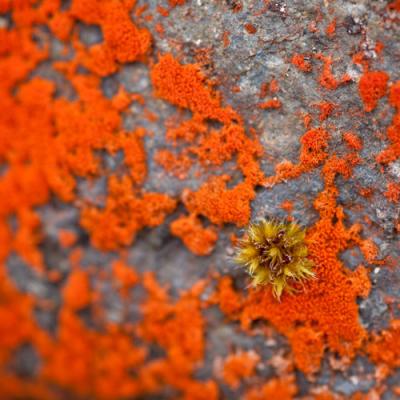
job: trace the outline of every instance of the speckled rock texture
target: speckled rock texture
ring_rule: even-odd
[[[396,112],[385,93],[371,112],[366,112],[358,84],[366,69],[383,71],[389,76],[388,91],[400,78],[400,13],[385,0],[304,0],[282,1],[252,0],[188,0],[172,7],[173,2],[154,0],[138,0],[130,13],[133,22],[152,34],[152,46],[145,59],[120,64],[115,71],[100,77],[100,91],[105,98],[112,99],[122,85],[128,94],[139,93],[144,100],[132,102],[121,114],[123,130],[130,132],[142,126],[147,169],[141,190],[166,194],[177,201],[176,209],[168,214],[162,223],[140,229],[134,241],[117,249],[103,250],[93,245],[90,232],[81,225],[81,204],[104,208],[107,202],[109,176],[124,171],[124,151],[96,150],[104,171],[89,177],[76,177],[75,201],[64,201],[55,195],[35,207],[42,233],[39,247],[46,268],[57,272],[62,278],[54,283],[35,270],[19,251],[10,251],[4,263],[6,274],[19,292],[43,300],[33,307],[32,320],[49,335],[57,337],[65,294],[64,289],[72,272],[71,249],[60,244],[60,231],[72,232],[75,237],[74,249],[79,248],[81,269],[90,273],[91,285],[102,310],[101,323],[120,327],[130,323],[136,336],[148,291],[142,277],[151,271],[159,284],[167,287],[171,304],[182,299],[182,294],[203,279],[208,283],[199,296],[203,321],[204,352],[191,372],[191,380],[202,382],[213,381],[217,399],[396,399],[400,399],[400,361],[383,374],[382,365],[371,356],[367,346],[372,337],[390,329],[392,321],[400,320],[400,199],[388,198],[388,184],[400,184],[400,158],[383,165],[375,158],[390,144],[386,132]],[[236,237],[243,235],[245,227],[233,223],[213,224],[204,214],[199,217],[203,227],[217,231],[218,238],[208,255],[196,255],[177,237],[171,234],[170,224],[186,212],[184,192],[198,190],[211,176],[231,174],[230,189],[243,180],[242,171],[233,168],[235,157],[221,165],[204,167],[194,164],[182,180],[165,170],[156,159],[157,151],[176,148],[165,138],[169,121],[189,119],[192,114],[155,95],[150,73],[161,56],[169,53],[183,65],[196,64],[219,93],[223,106],[230,106],[241,116],[246,132],[254,132],[264,151],[258,162],[265,177],[275,176],[277,164],[287,161],[297,164],[301,150],[301,138],[308,129],[319,127],[330,133],[328,154],[345,160],[350,145],[343,138],[345,132],[354,132],[363,144],[356,152],[360,160],[352,166],[350,176],[335,176],[336,204],[343,212],[346,229],[358,223],[361,238],[377,250],[372,257],[358,245],[338,251],[338,257],[346,271],[354,271],[363,264],[371,285],[368,295],[356,299],[359,324],[366,333],[353,357],[342,356],[324,345],[320,368],[311,374],[301,370],[293,359],[292,339],[267,319],[253,320],[250,328],[245,328],[241,319],[228,316],[215,298],[219,280],[229,276],[236,291],[245,297],[250,289],[246,272],[232,261]],[[321,219],[314,202],[325,186],[322,163],[296,177],[283,179],[273,184],[255,185],[255,196],[251,203],[251,221],[263,218],[284,219],[291,218],[310,229]],[[74,101],[79,95],[66,76],[55,69],[52,61],[73,58],[74,51],[64,52],[65,45],[45,26],[39,26],[37,42],[50,44],[50,55],[34,67],[24,79],[42,78],[55,83],[55,97]],[[54,385],[57,399],[82,398],[201,399],[202,388],[189,392],[172,379],[159,390],[112,396],[88,391],[74,391],[74,384],[41,380],[41,385]],[[3,372],[27,382],[40,380],[43,360],[34,343],[26,339],[4,363]],[[112,282],[104,278],[121,255],[140,278],[129,290],[129,298],[123,297]],[[254,369],[233,384],[223,373],[227,358],[239,352],[256,353]],[[104,33],[98,25],[80,20],[75,23],[74,34],[84,46],[91,47],[103,42]],[[147,350],[146,363],[166,357],[169,348],[139,332],[137,342]],[[266,384],[289,375],[295,389],[286,394],[278,391],[251,393]],[[93,310],[84,307],[76,312],[89,330],[101,332],[105,327],[96,320]],[[13,29],[13,11],[0,13],[0,29]],[[321,79],[328,64],[336,83],[331,87]],[[310,70],[304,71],[293,60],[293,55],[302,55]],[[18,217],[6,216],[14,232],[18,229]],[[206,122],[210,129],[220,129],[223,124],[215,120]],[[259,106],[270,100],[279,100],[279,107]],[[191,321],[185,321],[177,330],[185,329]],[[69,2],[63,2],[62,8],[68,11]],[[324,116],[327,104],[332,106]],[[36,391],[31,398],[40,398]]]

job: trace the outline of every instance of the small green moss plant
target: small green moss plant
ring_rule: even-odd
[[[236,263],[245,267],[252,279],[253,286],[267,285],[271,285],[274,296],[279,300],[284,289],[292,294],[296,289],[291,285],[297,283],[303,283],[305,280],[316,277],[313,271],[313,262],[307,258],[308,254],[308,250],[305,241],[306,230],[294,222],[285,223],[265,219],[250,225],[243,239],[241,239],[238,245],[235,258]]]

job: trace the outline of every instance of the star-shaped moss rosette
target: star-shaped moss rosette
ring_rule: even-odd
[[[249,226],[246,233],[239,243],[235,258],[236,263],[245,267],[252,278],[252,282],[254,286],[266,285],[271,285],[274,296],[279,300],[284,289],[292,294],[295,290],[293,284],[302,283],[306,280],[315,277],[313,270],[313,262],[307,258],[308,254],[308,250],[305,241],[306,229],[293,222],[286,223],[263,219]]]

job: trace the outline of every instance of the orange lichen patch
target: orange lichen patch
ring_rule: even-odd
[[[320,60],[324,63],[322,71],[318,79],[320,85],[330,90],[335,90],[340,85],[348,82],[352,79],[346,74],[338,81],[332,72],[332,64],[333,62],[331,56],[325,56],[319,52],[315,57],[315,58]]]
[[[88,206],[83,209],[81,215],[80,223],[91,235],[91,240],[94,246],[104,250],[111,250],[131,244],[135,238],[137,232],[144,227],[153,227],[162,223],[166,215],[172,212],[176,206],[176,201],[165,194],[153,193],[137,193],[133,187],[131,179],[127,176],[123,176],[120,180],[115,176],[111,176],[109,180],[108,189],[109,193],[106,202],[105,208],[101,209],[92,206]]]
[[[363,145],[362,141],[359,136],[352,132],[346,132],[343,134],[343,138],[349,148],[357,151],[361,150],[363,147]]]
[[[253,351],[240,351],[230,355],[225,359],[223,366],[222,376],[225,382],[233,389],[238,388],[242,380],[249,377],[253,376],[255,372],[256,364],[260,361],[260,357]]]
[[[300,161],[303,168],[310,169],[319,165],[328,157],[328,153],[326,152],[330,136],[327,131],[321,128],[317,128],[308,131],[304,134],[300,140],[302,146],[300,156]]]
[[[266,97],[268,93],[269,89],[269,83],[267,82],[263,82],[260,87],[259,98],[262,99]]]
[[[217,232],[212,227],[204,228],[200,220],[194,215],[192,214],[188,216],[182,216],[171,223],[170,230],[173,235],[179,237],[190,251],[196,255],[203,256],[210,254],[214,248],[216,242],[218,238]]]
[[[213,223],[217,225],[221,225],[225,223],[233,223],[239,226],[244,226],[249,222],[250,216],[250,201],[254,199],[255,193],[253,186],[243,181],[231,189],[227,189],[227,182],[231,179],[226,174],[222,176],[214,177],[200,187],[199,191],[193,192],[188,190],[183,193],[183,201],[187,209],[192,213],[205,216]]]
[[[70,10],[70,15],[75,18],[89,24],[97,24],[101,27],[104,39],[104,42],[95,46],[96,52],[88,53],[92,59],[92,64],[93,72],[103,75],[102,66],[116,63],[125,63],[135,61],[148,52],[151,44],[151,34],[145,29],[140,29],[135,26],[132,21],[129,14],[133,4],[130,2],[107,0],[100,3],[95,0],[89,0],[84,2],[77,0],[73,0]]]
[[[71,33],[73,26],[74,21],[71,17],[68,12],[58,12],[53,15],[48,25],[51,31],[59,40],[63,41],[67,41]]]
[[[168,17],[169,15],[170,14],[168,9],[159,5],[157,5],[156,9],[159,14],[164,17]]]
[[[324,387],[320,388],[316,388],[312,390],[313,400],[343,400],[342,396],[338,395],[335,393],[331,393],[328,388]]]
[[[367,240],[361,240],[359,243],[360,249],[366,261],[371,263],[374,262],[378,254],[378,248],[376,244],[370,239],[365,239]]]
[[[293,210],[293,202],[289,200],[286,200],[281,203],[280,207],[288,213],[291,213]]]
[[[315,105],[318,109],[319,107],[320,116],[319,114],[319,119],[321,122],[325,120],[330,116],[333,111],[337,106],[335,104],[328,102],[322,102]]]
[[[386,72],[380,71],[368,71],[362,75],[358,84],[359,93],[362,100],[364,104],[364,109],[366,112],[370,112],[376,108],[379,99],[386,95],[387,87],[387,83],[389,78]]]
[[[228,31],[224,31],[223,34],[222,39],[224,48],[225,48],[229,47],[230,43],[230,32]]]
[[[359,189],[359,193],[366,198],[370,198],[374,193],[374,189],[372,188],[366,187],[362,187]]]
[[[277,109],[281,107],[282,105],[279,99],[272,99],[270,100],[269,100],[259,104],[258,105],[259,108],[264,110],[267,109]]]
[[[149,193],[144,190],[148,162],[144,141],[145,132],[137,126],[130,133],[124,129],[123,114],[133,100],[145,106],[145,98],[121,88],[111,100],[104,96],[101,79],[119,71],[122,64],[139,61],[150,70],[155,93],[172,104],[193,112],[192,118],[173,127],[166,125],[166,138],[174,149],[158,153],[159,162],[172,171],[180,164],[182,170],[197,162],[199,176],[204,170],[210,178],[196,191],[186,191],[180,194],[190,216],[178,218],[171,225],[194,252],[203,253],[214,246],[216,233],[198,218],[201,214],[217,224],[232,223],[242,226],[248,223],[256,186],[264,182],[259,159],[262,155],[262,147],[253,131],[247,132],[236,111],[222,105],[221,96],[201,72],[199,65],[182,65],[168,54],[150,68],[147,59],[151,45],[150,32],[138,27],[130,17],[144,13],[146,5],[131,13],[136,0],[0,1],[1,24],[10,17],[12,23],[0,32],[0,259],[3,263],[14,251],[37,270],[29,272],[62,294],[56,303],[18,292],[9,279],[6,266],[0,263],[0,397],[7,399],[18,398],[57,399],[61,397],[102,399],[171,396],[188,400],[218,400],[218,385],[213,380],[201,381],[196,376],[206,349],[205,337],[208,332],[202,310],[205,304],[199,299],[206,283],[200,282],[173,300],[150,274],[143,277],[149,298],[134,307],[142,312],[140,322],[125,323],[128,300],[124,297],[142,279],[126,261],[119,260],[106,265],[83,268],[78,262],[84,251],[78,248],[71,226],[71,233],[59,229],[58,220],[50,219],[50,229],[57,229],[61,256],[69,254],[59,267],[47,260],[48,226],[41,228],[41,209],[49,203],[80,212],[80,222],[94,246],[107,251],[130,245],[141,228],[157,226],[175,209],[176,201],[163,193]],[[302,137],[300,163],[278,165],[274,184],[322,165],[326,188],[314,201],[321,218],[308,232],[310,253],[316,264],[318,278],[296,297],[284,297],[280,307],[267,293],[234,289],[230,276],[219,279],[217,292],[210,302],[248,329],[254,319],[268,320],[290,340],[298,366],[306,372],[314,373],[326,348],[351,358],[366,334],[357,321],[356,297],[368,294],[369,282],[363,266],[351,274],[338,260],[338,253],[352,244],[360,246],[368,261],[375,262],[376,253],[371,241],[358,236],[359,226],[345,228],[343,211],[336,204],[335,176],[340,173],[347,179],[358,160],[354,151],[340,159],[328,154],[328,133],[318,128],[310,130]],[[369,350],[372,359],[387,369],[397,367],[397,327],[392,327],[387,333],[372,338]],[[247,393],[248,398],[293,398],[296,393],[293,377],[278,372],[279,377]],[[17,377],[14,366],[18,352],[23,345],[32,345],[39,359],[33,376]],[[108,179],[107,196],[95,198],[95,204],[81,198],[76,186],[77,180],[95,182],[99,175]],[[389,147],[376,157],[383,165],[399,157],[399,118],[397,114],[388,130]],[[77,24],[82,23],[99,26],[104,40],[92,46],[81,44]],[[122,313],[103,310],[103,295],[115,288],[121,295]],[[50,334],[35,322],[37,309],[54,312],[54,331]],[[334,88],[347,79],[336,80],[326,59],[321,81],[327,88]],[[36,68],[42,61],[65,79],[38,78]],[[110,177],[109,163],[103,163],[103,155],[111,156],[123,152],[124,161]],[[242,368],[239,372],[233,359],[233,372],[255,374],[253,359],[242,359]],[[389,103],[399,111],[399,82],[390,86]],[[54,61],[55,46],[47,31],[63,41],[62,61]],[[162,121],[161,116],[144,107],[142,116],[150,121]],[[219,176],[223,163],[232,173],[232,186],[228,176]],[[297,61],[306,73],[312,67],[305,58]],[[277,81],[271,80],[269,94],[278,92]],[[72,97],[64,97],[65,85],[71,85]],[[169,0],[170,7],[183,4],[185,0]],[[345,139],[353,151],[360,145]],[[241,2],[234,2],[232,9],[241,9]],[[166,16],[172,10],[158,9]],[[218,128],[209,119],[223,123]]]
[[[293,375],[288,377],[280,378],[276,378],[269,381],[259,388],[255,388],[251,389],[247,392],[245,396],[245,400],[259,400],[270,399],[289,400],[293,400],[297,392],[297,389]]]
[[[199,114],[204,118],[216,119],[222,122],[229,122],[234,119],[239,120],[238,116],[230,107],[222,108],[219,94],[213,91],[211,87],[207,86],[206,79],[196,64],[181,65],[172,55],[166,54],[160,58],[158,63],[154,65],[151,71],[151,78],[155,91],[157,95],[173,104]]]
[[[0,319],[2,322],[0,325],[0,367],[1,375],[5,372],[4,368],[12,355],[13,351],[21,345],[31,340],[33,333],[36,329],[36,325],[34,321],[31,317],[34,305],[34,299],[27,295],[23,295],[16,290],[13,284],[6,275],[4,265],[1,265],[0,272]]]
[[[377,155],[376,159],[379,163],[386,164],[396,160],[400,157],[400,112],[394,116],[392,123],[387,130],[387,136],[390,142],[389,146]]]
[[[112,107],[119,111],[125,111],[131,102],[136,101],[141,102],[139,103],[143,104],[144,100],[140,95],[133,93],[134,94],[129,94],[121,85],[117,92],[112,98]]]
[[[323,356],[325,349],[325,345],[323,335],[323,333],[311,327],[301,327],[296,331],[296,335],[293,335],[290,342],[294,353],[302,355],[296,359],[298,368],[309,373],[314,373],[319,370],[320,362]]]
[[[14,399],[16,398],[50,400],[55,399],[54,394],[45,384],[34,382],[27,382],[27,379],[24,377],[18,377],[13,375],[9,373],[4,373],[0,378],[0,382],[2,390],[1,393],[4,399]]]
[[[207,126],[199,115],[195,114],[191,119],[183,121],[177,126],[172,126],[168,128],[166,133],[166,137],[170,142],[171,140],[175,146],[178,142],[183,141],[189,143],[193,142],[201,136],[208,131]]]
[[[88,306],[91,300],[91,292],[90,287],[89,278],[87,273],[81,270],[75,270],[70,274],[67,282],[63,289],[64,305],[74,311],[82,309]]]
[[[385,44],[380,41],[377,41],[375,47],[375,52],[379,55],[381,54],[385,47]]]
[[[250,34],[255,34],[257,32],[257,28],[252,24],[250,23],[246,23],[244,26],[245,30]]]
[[[10,247],[15,251],[35,269],[39,272],[43,271],[44,266],[42,254],[39,250],[38,246],[42,239],[42,233],[40,227],[40,220],[38,215],[34,212],[28,209],[22,209],[17,214],[20,226],[16,233],[13,237],[13,241]]]
[[[389,96],[389,103],[399,111],[400,111],[400,81],[399,81],[395,83],[390,87]]]
[[[378,334],[372,334],[371,340],[367,347],[367,352],[374,363],[385,367],[391,370],[400,367],[400,320],[393,320],[389,329],[385,330]]]
[[[211,303],[217,303],[223,313],[232,316],[236,316],[241,311],[243,304],[243,299],[240,293],[234,290],[233,285],[232,278],[228,276],[223,276],[218,283],[218,289],[211,300]]]
[[[277,80],[276,79],[272,79],[269,85],[269,89],[272,94],[273,94],[279,91],[279,84]]]
[[[310,171],[320,165],[328,156],[327,149],[330,136],[327,131],[321,128],[316,128],[308,131],[304,134],[300,140],[301,144],[302,144],[300,156],[300,161],[297,165],[287,161],[277,164],[275,176],[266,178],[265,183],[266,186],[270,186],[288,179],[295,179],[303,173]]]
[[[397,113],[394,117],[392,123],[387,130],[387,136],[391,144],[379,154],[377,155],[376,159],[379,163],[386,164],[396,160],[400,157],[400,82],[397,82],[391,86],[389,94],[389,101],[392,106],[396,108]]]
[[[147,173],[147,155],[143,143],[142,137],[144,136],[144,132],[141,128],[136,131],[127,133],[122,131],[118,138],[117,148],[124,150],[124,161],[130,171],[130,176],[133,183],[137,185],[143,183],[146,177]]]
[[[400,12],[400,0],[396,0],[392,1],[392,2],[388,4],[388,8],[391,10],[394,10]]]
[[[160,23],[157,23],[155,26],[155,30],[162,39],[165,35],[165,30],[164,26]]]
[[[168,0],[169,5],[172,7],[180,6],[185,4],[186,0]]]
[[[201,314],[201,304],[199,297],[204,288],[204,282],[199,282],[190,291],[183,293],[178,302],[172,302],[165,289],[159,286],[152,274],[146,273],[144,277],[144,285],[148,292],[149,297],[141,307],[144,319],[138,327],[139,336],[144,340],[156,343],[166,351],[167,356],[151,362],[142,372],[140,379],[150,392],[155,392],[162,389],[166,383],[182,391],[185,399],[218,399],[218,389],[213,381],[199,382],[191,377],[195,369],[196,364],[202,359],[205,345],[204,340],[204,320]]]
[[[335,19],[331,21],[326,28],[326,30],[325,31],[327,36],[332,39],[335,35],[336,31],[336,19]]]
[[[45,59],[48,55],[48,49],[39,49],[32,40],[30,30],[28,29],[18,31],[14,30],[9,31],[5,29],[0,29],[0,77],[2,77],[0,85],[1,92],[5,94],[26,76],[37,64]],[[3,98],[1,99],[4,101],[7,99]],[[9,106],[10,99],[7,102]]]
[[[175,154],[168,150],[164,149],[156,152],[154,156],[154,160],[168,172],[173,175],[179,179],[185,179],[193,163],[193,159],[190,158],[187,154],[183,152],[179,154]]]
[[[227,222],[231,222],[243,226],[248,222],[250,214],[250,200],[255,197],[254,187],[262,183],[264,179],[258,160],[262,153],[262,147],[256,138],[247,137],[244,127],[239,123],[228,121],[219,129],[209,129],[201,115],[195,113],[193,118],[185,121],[176,127],[169,127],[166,135],[167,139],[172,141],[174,146],[185,144],[186,146],[176,155],[167,150],[157,153],[156,160],[165,166],[168,171],[175,171],[184,174],[184,168],[197,159],[204,169],[213,166],[220,166],[227,161],[234,160],[237,167],[246,179],[238,183],[233,189],[228,189],[226,183],[230,178],[225,175],[212,177],[195,192],[187,191],[182,194],[183,202],[190,213],[206,216],[214,223],[219,225]]]
[[[94,45],[88,49],[79,42],[75,43],[75,49],[79,58],[81,64],[92,72],[102,77],[104,77],[117,71],[118,69],[118,65],[113,56],[109,48],[101,44]]]
[[[58,238],[60,243],[64,248],[68,248],[72,246],[76,243],[77,237],[77,236],[74,232],[67,230],[60,230],[59,233]]]
[[[112,271],[113,279],[120,290],[122,296],[126,297],[132,287],[138,283],[139,279],[137,274],[135,270],[132,266],[127,265],[124,261],[120,260],[116,260],[112,265]]]
[[[400,200],[400,183],[390,182],[389,182],[387,186],[387,190],[384,194],[386,198],[390,201],[394,203],[398,203]]]
[[[244,128],[240,125],[234,124],[229,124],[224,126],[220,131],[213,130],[201,137],[198,142],[198,146],[192,146],[189,148],[190,152],[196,155],[203,166],[212,165],[221,165],[226,161],[231,160],[236,154],[236,162],[238,167],[248,182],[254,185],[259,184],[263,181],[264,177],[257,160],[262,154],[263,150],[259,142],[255,139],[253,140],[246,136]]]
[[[198,298],[204,287],[204,284],[199,284],[190,291],[182,295],[176,304],[172,303],[165,289],[159,286],[152,274],[146,272],[143,283],[149,294],[148,300],[144,302],[141,307],[144,318],[140,326],[140,335],[143,339],[153,341],[167,350],[171,356],[176,356],[178,361],[181,357],[185,360],[190,363],[201,360],[204,350],[204,339],[203,335],[204,321],[200,310],[201,304]]]
[[[366,333],[359,323],[356,298],[368,296],[370,284],[366,268],[360,266],[353,272],[346,270],[338,258],[339,252],[361,241],[359,234],[360,228],[357,224],[347,229],[343,223],[344,215],[343,210],[336,205],[337,190],[334,184],[335,175],[340,174],[349,178],[353,164],[349,160],[333,157],[326,160],[322,173],[325,183],[325,189],[315,198],[314,206],[320,215],[320,220],[307,231],[307,239],[309,257],[314,263],[315,280],[311,280],[302,291],[293,296],[285,295],[279,304],[268,290],[250,290],[247,297],[242,300],[242,309],[230,317],[240,320],[244,328],[249,329],[253,320],[268,320],[282,333],[286,335],[292,347],[295,363],[304,373],[311,374],[318,371],[324,350],[328,347],[342,356],[352,358],[360,347],[366,337]],[[308,162],[307,151],[303,154],[305,164],[312,167],[328,158],[325,151],[328,135],[320,129],[309,133],[303,142],[307,150],[307,144],[316,144],[318,157]],[[231,296],[230,291],[226,291],[225,296]]]
[[[146,351],[133,345],[131,335],[122,328],[112,325],[106,326],[103,333],[98,333],[85,327],[85,325],[68,307],[64,307],[60,313],[58,334],[54,340],[49,340],[41,344],[39,351],[44,360],[44,364],[39,376],[41,380],[72,392],[81,397],[107,398],[118,397],[136,397],[141,391],[141,385],[138,380],[132,379],[132,371],[136,371],[138,366],[144,362]],[[53,399],[58,397],[53,395]]]
[[[300,70],[304,72],[311,72],[312,70],[312,66],[310,62],[306,60],[305,56],[301,54],[294,54],[291,60],[291,63],[297,67]]]
[[[305,114],[303,118],[303,123],[306,129],[309,129],[311,125],[312,121],[312,116],[309,114]]]

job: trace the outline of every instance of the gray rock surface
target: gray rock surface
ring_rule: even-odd
[[[339,200],[347,216],[346,224],[358,222],[363,224],[362,236],[372,238],[379,248],[379,258],[392,257],[396,262],[395,268],[369,265],[359,251],[344,251],[340,258],[352,270],[360,264],[367,265],[373,286],[369,297],[359,302],[360,322],[370,331],[378,331],[388,327],[391,317],[400,317],[400,254],[399,237],[396,231],[400,216],[399,205],[388,201],[384,196],[388,179],[400,181],[400,161],[392,163],[383,178],[373,157],[388,144],[374,135],[389,125],[393,112],[386,102],[380,102],[376,112],[363,119],[354,118],[348,110],[362,110],[356,83],[363,71],[350,58],[355,51],[363,51],[374,67],[387,71],[392,82],[400,79],[400,27],[395,21],[394,13],[387,11],[387,1],[370,0],[338,1],[300,0],[280,1],[243,0],[241,11],[232,12],[232,0],[193,0],[171,10],[169,17],[162,17],[155,9],[160,2],[153,0],[138,0],[138,5],[148,5],[146,13],[154,16],[151,21],[143,22],[154,35],[154,54],[170,52],[186,63],[198,62],[200,52],[207,50],[208,61],[202,67],[210,78],[216,80],[226,102],[241,113],[248,126],[258,130],[267,156],[261,163],[266,176],[273,174],[275,165],[282,160],[298,161],[299,139],[305,131],[301,116],[307,112],[317,119],[319,111],[310,105],[327,100],[338,105],[337,112],[320,124],[332,133],[331,150],[339,155],[344,153],[343,132],[353,130],[361,136],[365,146],[361,152],[363,163],[356,167],[351,179],[338,178]],[[232,266],[228,256],[232,252],[229,234],[241,232],[233,226],[223,227],[215,250],[209,257],[198,257],[190,253],[177,238],[170,236],[168,225],[183,210],[179,209],[158,228],[143,230],[129,251],[129,260],[139,272],[154,271],[161,283],[167,283],[174,297],[214,270],[233,276],[238,287],[244,287],[245,272]],[[171,105],[151,97],[152,90],[147,68],[138,63],[123,67],[117,74],[103,79],[103,93],[109,97],[115,93],[120,82],[130,92],[139,92],[146,98],[147,108],[160,116],[159,120],[150,123],[142,114],[143,108],[136,102],[125,115],[124,124],[128,130],[139,125],[154,135],[145,139],[149,162],[146,189],[178,196],[185,187],[195,189],[207,178],[191,176],[183,182],[169,175],[153,161],[153,152],[166,146],[164,121],[176,110]],[[246,336],[236,323],[230,322],[214,307],[205,311],[207,322],[207,347],[204,365],[197,373],[200,379],[212,376],[215,359],[225,357],[232,348],[255,350],[266,363],[273,355],[290,352],[286,339],[277,334],[270,344],[262,335]],[[77,233],[80,245],[84,248],[82,264],[106,269],[116,254],[103,253],[91,247],[87,235],[79,225],[77,210],[55,200],[39,209],[45,235],[42,249],[48,265],[60,270],[65,278],[70,267],[64,250],[57,245],[57,236],[60,229],[68,229]],[[252,203],[252,217],[286,217],[279,204],[288,199],[294,203],[293,217],[307,227],[318,218],[311,202],[323,186],[318,169],[297,179],[277,185],[271,189],[259,188],[256,199]],[[361,355],[345,371],[336,371],[327,360],[334,355],[326,354],[322,369],[313,382],[297,372],[298,395],[308,395],[313,387],[327,385],[331,391],[348,397],[359,391],[366,393],[374,386],[374,365]],[[313,72],[305,75],[289,62],[293,53],[332,55],[334,76],[339,77],[348,72],[354,81],[333,91],[322,89],[317,80],[321,63],[313,60]],[[35,276],[19,257],[14,255],[8,259],[9,274],[21,290],[59,303],[59,288]],[[280,88],[277,95],[284,106],[276,110],[258,110],[260,86],[276,78]],[[89,182],[82,180],[78,186],[80,197],[97,202],[106,192],[105,177]],[[37,364],[37,355],[28,345],[16,355],[14,368],[22,374],[30,374]],[[111,287],[104,286],[103,290],[109,321],[119,322],[122,317],[120,301]],[[51,69],[42,64],[34,73],[55,80],[64,95],[73,98],[73,90]],[[97,27],[80,24],[80,40],[89,45],[101,41],[101,33]],[[37,309],[37,320],[50,331],[55,327],[56,313]],[[400,383],[400,371],[387,380],[387,389],[382,399],[397,399],[391,387]],[[235,392],[220,382],[223,399],[240,399],[244,392],[245,385]],[[275,376],[276,372],[270,365],[260,363],[257,373],[266,379]],[[336,36],[330,40],[324,33],[327,23],[335,18],[337,22]],[[117,169],[123,155],[103,157],[109,169]],[[356,188],[370,187],[375,190],[371,198],[364,198]],[[385,302],[385,296],[395,297],[394,316]],[[385,45],[381,58],[373,50],[378,40]],[[140,313],[134,303],[129,312],[134,321]],[[255,26],[256,34],[249,34],[244,27],[248,22]],[[230,46],[224,47],[223,32],[229,32]],[[155,28],[160,22],[166,32],[160,37]],[[140,300],[144,295],[142,288],[136,288],[135,296]],[[317,22],[318,32],[310,32],[308,27]],[[362,223],[366,215],[373,221],[371,225]],[[387,111],[384,119],[378,119],[374,115],[382,115],[381,111]],[[57,58],[57,42],[53,41],[54,53]],[[2,16],[0,25],[7,22]],[[241,92],[233,91],[237,85]]]

